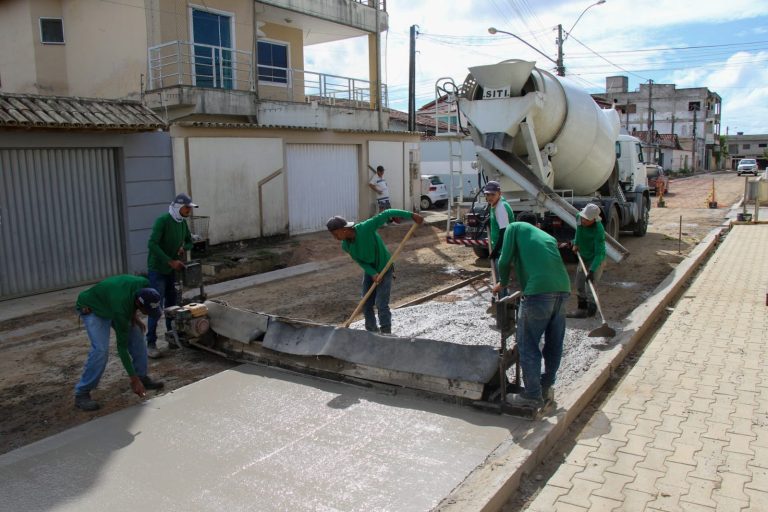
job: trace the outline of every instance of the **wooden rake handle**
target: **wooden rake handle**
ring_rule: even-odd
[[[408,239],[412,236],[416,229],[418,228],[419,224],[414,223],[403,239],[394,253],[393,253],[385,266],[379,274],[383,279],[383,275],[388,271],[403,248]],[[365,303],[375,290],[379,282],[374,281],[369,289],[350,316],[341,326],[347,328],[352,322],[355,317],[359,314]]]

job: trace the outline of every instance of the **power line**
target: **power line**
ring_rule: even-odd
[[[633,75],[643,80],[643,81],[647,81],[648,79],[639,75],[620,66],[612,62],[598,53],[593,50],[589,47],[573,36],[571,34],[570,38],[574,40],[588,50],[598,57],[605,61],[611,65],[625,72]]]

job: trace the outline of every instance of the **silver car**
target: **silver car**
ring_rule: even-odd
[[[737,169],[737,173],[740,177],[743,174],[752,174],[757,177],[758,169],[758,165],[755,159],[744,158],[740,160]]]

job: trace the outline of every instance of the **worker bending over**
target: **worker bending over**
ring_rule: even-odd
[[[75,406],[81,410],[90,411],[99,409],[100,405],[90,397],[90,392],[97,387],[108,362],[110,329],[115,329],[117,352],[129,377],[132,391],[141,397],[145,396],[146,389],[161,389],[165,384],[150,379],[147,375],[148,367],[147,350],[143,336],[146,327],[139,317],[138,311],[155,319],[161,317],[160,296],[156,289],[149,288],[149,281],[143,277],[128,275],[116,275],[108,278],[79,294],[76,305],[90,341],[91,346],[81,378],[75,387]]]
[[[505,231],[503,246],[499,260],[499,280],[492,292],[497,293],[509,283],[510,274],[513,267],[522,292],[522,297],[518,311],[516,338],[525,388],[521,394],[508,394],[506,398],[510,404],[529,407],[542,407],[546,401],[551,401],[554,396],[553,388],[562,356],[565,331],[565,304],[570,294],[570,279],[559,252],[557,241],[544,231],[526,222],[512,222]],[[543,350],[538,347],[543,334],[544,338]],[[541,373],[542,355],[544,360],[544,374]]]
[[[390,267],[383,276],[382,271],[390,259],[390,254],[377,230],[393,218],[410,218],[418,224],[423,224],[423,216],[404,210],[388,209],[369,219],[360,223],[349,222],[343,217],[335,216],[328,220],[327,228],[335,239],[342,242],[341,246],[364,271],[362,283],[362,296],[365,296],[374,282],[378,284],[373,294],[369,297],[364,306],[365,329],[372,332],[391,333],[391,315],[389,303],[394,267]],[[374,304],[378,312],[378,326],[374,308]]]

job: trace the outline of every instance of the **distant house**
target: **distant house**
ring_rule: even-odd
[[[746,135],[739,132],[734,135],[727,135],[726,138],[728,150],[730,169],[736,169],[738,165],[738,161],[743,158],[753,158],[757,159],[759,169],[768,169],[768,134],[762,134]]]
[[[705,87],[678,88],[673,84],[641,84],[638,91],[628,91],[628,78],[624,76],[612,76],[606,78],[606,92],[592,95],[598,103],[613,104],[620,114],[621,126],[629,133],[644,131],[654,131],[664,134],[676,135],[681,146],[690,151],[689,168],[706,170],[718,168],[720,156],[720,126],[722,101],[719,95]]]

